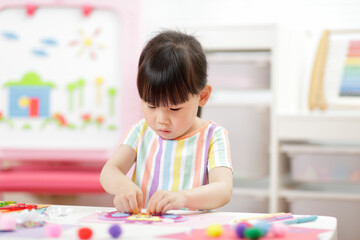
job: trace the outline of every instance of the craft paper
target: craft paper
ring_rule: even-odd
[[[209,225],[213,223],[227,223],[231,221],[234,217],[234,215],[224,213],[210,212],[198,212],[194,214],[176,214],[183,217],[185,221],[180,221],[176,222],[172,221],[163,221],[154,224],[159,225],[164,224],[188,227],[205,228]],[[108,223],[106,224],[113,223],[124,223],[124,220],[108,219],[99,218],[99,216],[109,213],[107,212],[105,213],[98,213],[87,216],[79,220],[80,223]]]
[[[294,227],[290,226],[288,234],[282,238],[271,236],[270,234],[261,238],[263,240],[304,240],[302,239],[311,240],[318,240],[318,234],[328,231],[329,230]],[[214,240],[214,237],[208,236],[206,232],[206,228],[202,229],[195,229],[189,232],[185,232],[181,233],[157,236],[163,238],[178,239],[185,240],[194,240],[192,239],[201,240]],[[215,238],[218,240],[226,239],[229,240],[239,240],[235,232],[230,225],[223,225],[224,231],[222,235]]]

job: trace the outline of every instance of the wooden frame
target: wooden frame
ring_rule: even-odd
[[[360,108],[360,30],[336,30],[332,31],[326,30],[323,33],[319,43],[313,67],[309,92],[309,100],[308,105],[310,110],[318,108],[322,110],[329,109],[356,109]]]

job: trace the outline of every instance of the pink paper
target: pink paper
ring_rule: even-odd
[[[318,240],[318,234],[324,232],[328,231],[330,230],[316,229],[296,227],[290,226],[289,231],[286,236],[280,238],[272,236],[271,235],[262,237],[261,240],[305,240],[303,239],[310,240]],[[186,232],[159,236],[157,237],[166,238],[186,240],[194,240],[192,239],[201,240],[214,240],[214,237],[208,236],[206,232],[206,228],[202,229],[195,229],[190,232]],[[216,238],[216,240],[228,239],[229,240],[239,240],[234,230],[233,231],[229,225],[223,225],[224,231],[222,235]]]
[[[186,221],[180,222],[159,222],[157,223],[155,222],[151,224],[158,225],[170,225],[183,226],[201,228],[205,228],[209,225],[213,223],[224,224],[224,223],[228,223],[235,217],[232,215],[221,214],[215,213],[217,214],[210,212],[203,212],[205,213],[189,214],[185,214],[184,216],[186,217]],[[109,224],[110,222],[113,223],[119,223],[126,224],[126,222],[124,221],[119,221],[107,220],[99,219],[99,214],[93,214],[79,220],[79,222],[88,223],[104,223]],[[146,224],[144,223],[135,223],[136,224]],[[130,224],[134,224],[134,223],[130,223]]]

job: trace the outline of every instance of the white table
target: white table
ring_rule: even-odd
[[[49,215],[46,222],[61,224],[65,224],[73,227],[63,230],[61,237],[57,239],[79,239],[77,233],[78,229],[81,227],[90,227],[93,231],[93,235],[91,239],[112,239],[108,232],[108,228],[114,223],[109,221],[109,224],[89,222],[84,222],[83,218],[103,212],[115,211],[115,208],[76,206],[52,205],[46,209],[45,213]],[[184,232],[188,232],[197,226],[182,226],[175,223],[169,225],[145,224],[137,223],[135,224],[121,224],[123,233],[119,239],[160,239],[155,236]],[[337,223],[336,218],[330,217],[321,216],[314,222],[297,224],[297,226],[312,228],[326,229],[331,231],[320,234],[318,239],[325,240],[337,240]],[[219,215],[219,220],[218,224],[227,224],[232,221],[221,222],[220,218],[224,219],[224,216],[229,219],[238,218],[249,218],[263,215],[265,214],[229,212],[215,212],[204,213],[204,219],[210,216],[213,218]],[[22,237],[11,238],[0,233],[0,239],[38,239],[40,238]],[[179,214],[181,213],[188,214],[190,211],[171,211],[171,213]],[[53,238],[42,238],[45,239],[55,239]]]

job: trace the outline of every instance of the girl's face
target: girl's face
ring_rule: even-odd
[[[202,91],[199,95],[189,95],[189,100],[183,104],[177,105],[170,105],[166,107],[156,107],[146,102],[142,101],[142,107],[144,116],[147,123],[151,129],[164,139],[175,139],[183,136],[196,130],[201,126],[202,120],[197,117],[197,111],[199,106],[204,106],[209,98],[211,91],[211,86],[207,85]]]

